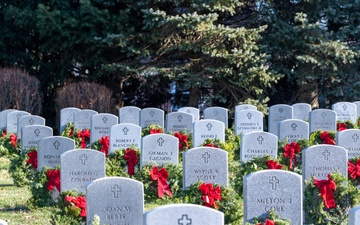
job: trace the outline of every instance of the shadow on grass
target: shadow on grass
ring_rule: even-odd
[[[13,206],[8,205],[3,208],[0,208],[0,212],[27,212],[31,211],[29,207],[24,205],[16,205],[15,207]]]
[[[15,188],[15,185],[13,184],[0,184],[0,187],[7,187],[14,186]]]

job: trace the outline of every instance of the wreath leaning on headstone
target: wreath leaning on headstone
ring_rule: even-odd
[[[36,148],[33,148],[29,149],[25,149],[21,154],[16,157],[14,157],[11,161],[9,169],[9,173],[13,179],[15,185],[18,186],[24,186],[29,184],[29,182],[33,180],[34,176],[34,175],[37,171],[37,150]]]
[[[18,143],[17,136],[16,134],[5,134],[7,133],[3,131],[1,135],[0,133],[0,156],[8,156],[12,158],[17,156],[20,155],[21,151],[20,147]]]
[[[251,223],[247,222],[246,225],[291,225],[291,221],[286,219],[281,219],[279,215],[275,215],[274,211],[272,210],[271,209],[267,218],[263,219],[254,218],[253,222]]]
[[[212,208],[216,209],[224,213],[225,220],[225,224],[241,224],[243,217],[243,207],[241,197],[231,188],[218,185],[219,184],[205,183],[200,181],[187,188],[184,192],[183,199],[184,203],[189,203],[201,205]]]
[[[65,191],[60,193],[57,204],[60,211],[58,211],[56,215],[53,216],[52,220],[53,224],[58,224],[85,225],[86,221],[86,198],[84,193],[79,194],[75,191]]]
[[[305,217],[308,224],[332,224],[334,225],[347,224],[349,210],[360,203],[360,190],[355,187],[351,182],[347,182],[347,179],[342,174],[336,172],[328,175],[328,179],[320,180],[313,178],[311,178],[305,181],[304,205]]]
[[[287,140],[281,141],[278,142],[278,159],[281,164],[284,165],[285,168],[290,171],[295,172],[301,175],[302,173],[302,151],[310,145],[309,140],[303,139],[295,142],[289,143],[287,143]]]
[[[140,150],[135,148],[136,147],[131,147],[131,148],[116,150],[114,152],[110,153],[107,159],[106,160],[106,172],[107,176],[116,176],[133,178],[133,176],[139,172],[140,168]]]

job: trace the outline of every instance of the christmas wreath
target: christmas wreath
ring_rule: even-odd
[[[174,164],[168,163],[161,166],[154,164],[150,164],[142,167],[141,171],[135,175],[135,179],[143,183],[144,187],[145,203],[155,203],[160,205],[176,203],[181,203],[182,179],[182,166]]]
[[[359,186],[360,184],[360,157],[356,157],[348,160],[348,180],[355,186]]]
[[[352,129],[357,128],[357,126],[353,124],[350,120],[346,120],[348,121],[337,121],[337,131],[340,131],[348,129]]]
[[[199,146],[206,147],[210,147],[219,148],[228,152],[228,161],[233,161],[234,159],[234,152],[232,148],[232,145],[229,145],[223,142],[216,138],[214,139],[207,139]]]
[[[133,178],[134,175],[139,172],[140,168],[140,150],[135,148],[136,147],[126,148],[128,149],[115,150],[112,154],[111,152],[106,160],[106,172],[107,176],[112,176],[129,177]]]
[[[221,186],[216,184],[199,182],[192,185],[185,190],[183,199],[184,203],[189,203],[203,205],[212,208],[216,209],[224,213],[225,220],[225,224],[241,224],[243,217],[243,203],[240,197],[232,188],[228,187]]]
[[[61,210],[52,218],[53,220],[53,224],[65,224],[76,225],[80,224],[82,225],[86,223],[86,198],[84,193],[79,194],[75,191],[64,191],[66,192],[61,192],[57,202],[58,208]]]
[[[164,133],[164,129],[159,125],[155,124],[151,124],[153,125],[150,125],[142,129],[142,137],[147,136],[145,135],[160,133]]]
[[[278,142],[278,159],[281,164],[284,165],[287,170],[295,172],[301,175],[302,173],[302,159],[301,154],[302,156],[302,150],[303,150],[308,147],[309,147],[309,140],[303,139],[295,142],[289,143],[287,143],[287,140],[281,141]]]
[[[30,202],[35,206],[41,207],[46,206],[51,206],[56,204],[60,191],[60,168],[58,167],[54,169],[52,168],[44,167],[42,170],[37,172],[34,176],[33,181],[30,182],[30,188],[32,195]]]
[[[72,139],[75,141],[75,147],[78,148],[87,148],[90,142],[90,129],[85,129],[81,130],[77,129],[74,129],[74,125],[73,123],[70,123],[66,124],[65,128],[62,133],[61,135]]]
[[[37,172],[37,149],[35,148],[30,148],[32,149],[27,149],[22,153],[16,157],[14,157],[11,161],[9,169],[9,173],[12,177],[15,185],[20,186],[28,185],[30,181],[32,181],[36,172]]]
[[[286,219],[280,219],[280,216],[275,214],[273,210],[271,210],[267,218],[263,219],[254,218],[253,223],[246,223],[246,225],[291,225],[291,221]]]
[[[18,143],[17,136],[16,134],[6,134],[6,131],[3,131],[1,136],[0,139],[0,156],[6,156],[15,157],[19,155],[20,155],[21,151],[20,147]]]
[[[92,149],[98,150],[104,153],[107,158],[109,154],[110,144],[109,136],[105,136],[103,137],[102,137],[98,140],[94,142],[91,146]]]
[[[347,178],[337,172],[328,175],[327,179],[321,180],[311,178],[305,181],[304,205],[305,217],[309,224],[347,224],[349,210],[360,203],[360,190],[355,187],[351,182],[347,182]]]
[[[319,130],[312,132],[310,135],[309,142],[312,147],[312,145],[323,144],[327,144],[334,145],[336,144],[335,139],[335,132],[333,131],[324,131]]]

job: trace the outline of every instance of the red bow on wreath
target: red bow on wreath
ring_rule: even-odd
[[[100,151],[104,153],[106,157],[108,157],[109,151],[109,136],[105,136],[100,138],[100,142],[99,142],[101,146],[101,147]]]
[[[152,134],[163,133],[163,131],[160,127],[159,129],[154,128],[150,130],[149,134]]]
[[[15,134],[11,134],[9,140],[10,138],[10,141],[14,148],[18,147],[17,146],[17,135]]]
[[[135,171],[135,166],[138,162],[138,157],[136,151],[137,150],[129,149],[130,148],[126,149],[125,154],[123,158],[126,160],[128,167],[128,174],[130,175],[134,175]]]
[[[320,194],[323,199],[325,206],[329,209],[334,208],[336,207],[334,198],[333,194],[333,190],[336,190],[336,185],[334,181],[331,178],[330,174],[328,174],[328,180],[318,180],[314,179],[314,183],[317,188],[319,188]]]
[[[185,149],[188,149],[188,135],[184,134],[183,135],[179,132],[175,132],[174,135],[176,137],[179,139],[179,149],[180,151],[184,149],[185,146]]]
[[[86,129],[82,130],[82,131],[78,133],[78,137],[81,138],[81,148],[86,148],[86,139],[89,139],[90,137],[90,131],[89,129]]]
[[[358,159],[355,166],[355,164],[353,164],[349,159],[348,164],[348,168],[349,176],[353,179],[354,179],[355,181],[356,177],[360,177],[360,159]]]
[[[329,131],[325,131],[320,134],[320,138],[323,142],[325,144],[335,145],[336,144],[334,140],[330,135],[328,132]]]
[[[47,189],[50,191],[54,189],[55,187],[60,193],[60,171],[55,169],[51,170],[51,169],[47,171],[46,174],[48,178],[48,181],[46,183]]]
[[[277,162],[273,160],[269,160],[265,163],[267,163],[268,169],[282,169],[283,166]]]
[[[271,220],[267,219],[266,220],[264,224],[261,223],[256,225],[275,225],[275,222]]]
[[[36,150],[31,150],[33,151],[29,151],[27,154],[27,155],[29,158],[27,161],[26,159],[26,163],[32,166],[32,167],[36,169],[38,167],[37,152]]]
[[[221,191],[220,186],[213,188],[212,183],[207,183],[209,184],[203,183],[199,186],[199,189],[202,194],[203,194],[202,199],[203,197],[204,205],[208,207],[213,207],[217,209],[218,207],[215,201],[220,201],[221,199]]]
[[[72,205],[73,205],[81,210],[79,216],[84,217],[86,217],[86,197],[82,196],[75,197],[71,196],[66,196],[65,199],[65,201]]]
[[[158,197],[161,198],[165,195],[164,194],[165,192],[168,196],[172,197],[172,193],[167,181],[168,175],[168,173],[165,168],[161,168],[159,171],[157,166],[156,166],[151,170],[150,171],[150,175],[152,180],[157,180],[158,182]]]
[[[300,145],[298,143],[294,142],[290,143],[292,144],[286,144],[284,148],[284,151],[283,156],[289,158],[289,169],[292,170],[293,170],[293,164],[295,165],[296,165],[296,157],[295,153],[299,153],[300,151]],[[294,163],[293,163],[293,159],[294,159]]]

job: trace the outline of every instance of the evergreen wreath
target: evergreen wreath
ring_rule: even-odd
[[[57,205],[60,210],[58,211],[56,215],[53,216],[52,220],[52,224],[60,224],[81,225],[85,225],[86,221],[86,200],[85,193],[80,194],[76,191],[65,191],[60,193],[60,195],[58,199]]]
[[[360,185],[360,157],[356,157],[348,160],[348,178],[349,182],[350,182],[356,187]]]
[[[225,220],[225,224],[229,225],[232,224],[241,224],[243,219],[243,203],[241,198],[232,188],[228,187],[221,186],[217,184],[205,183],[200,181],[187,188],[184,192],[183,199],[184,203],[190,203],[194,204],[203,205],[216,209],[224,213]]]
[[[234,159],[234,150],[232,149],[233,145],[224,143],[225,142],[219,141],[221,140],[216,138],[214,139],[207,139],[199,146],[204,147],[212,147],[219,148],[228,152],[228,161],[233,161]]]
[[[66,124],[65,128],[62,133],[61,136],[67,137],[73,139],[75,142],[75,148],[87,148],[90,142],[90,129],[85,129],[81,130],[77,129],[74,129],[74,123],[71,122]]]
[[[283,165],[285,169],[299,174],[301,175],[302,173],[302,152],[305,148],[309,147],[310,143],[309,140],[303,139],[302,139],[295,142],[288,144],[287,141],[288,140],[278,141],[278,161]]]
[[[91,149],[94,149],[103,152],[105,154],[106,158],[108,157],[110,148],[110,143],[109,136],[104,136],[102,137],[93,143],[91,145]]]
[[[124,177],[133,178],[133,176],[139,172],[140,168],[140,149],[136,149],[135,147],[131,147],[131,148],[116,150],[112,153],[111,152],[106,160],[106,175],[109,176],[117,176]],[[133,166],[133,171],[134,173],[132,174],[131,170]]]
[[[360,190],[355,187],[351,182],[347,182],[347,179],[341,174],[337,172],[328,175],[328,181],[335,185],[332,187],[333,191],[333,197],[334,201],[332,206],[327,207],[325,202],[321,195],[321,192],[317,186],[316,186],[313,177],[305,181],[304,205],[305,217],[309,224],[321,224],[332,225],[347,224],[349,210],[360,203]]]
[[[279,215],[275,215],[274,210],[271,210],[269,213],[267,218],[263,219],[259,219],[256,217],[254,218],[252,223],[247,222],[246,225],[291,225],[291,221],[286,219],[280,219],[280,217]]]
[[[45,167],[34,175],[33,181],[30,182],[30,188],[32,195],[29,201],[34,206],[41,207],[48,206],[52,206],[56,205],[57,200],[60,190],[60,168],[59,166],[54,169],[53,168]]]
[[[145,203],[153,203],[159,205],[171,204],[176,203],[181,203],[182,189],[182,166],[177,164],[167,163],[161,166],[154,163],[143,166],[139,173],[135,174],[135,179],[143,183],[144,187]],[[163,177],[155,176],[157,175],[161,175]],[[163,192],[163,195],[160,193]]]
[[[11,160],[9,169],[9,173],[13,179],[15,185],[18,186],[24,186],[29,184],[29,182],[33,180],[34,176],[37,171],[37,148],[33,148],[29,149],[26,149],[19,155]]]
[[[160,125],[154,124],[152,124],[147,126],[142,129],[142,137],[149,135],[149,134],[164,133],[164,127],[163,129]]]
[[[20,147],[18,143],[17,136],[16,134],[5,134],[7,133],[3,131],[1,135],[0,133],[0,156],[9,156],[10,158],[17,157],[19,154],[20,156],[21,151]]]
[[[310,134],[309,141],[310,146],[315,145],[322,144],[326,144],[335,145],[335,132],[333,131],[328,131],[316,130]]]
[[[337,121],[337,131],[340,131],[348,129],[356,129],[359,127],[355,124],[351,122],[353,121],[347,120],[345,121]]]

